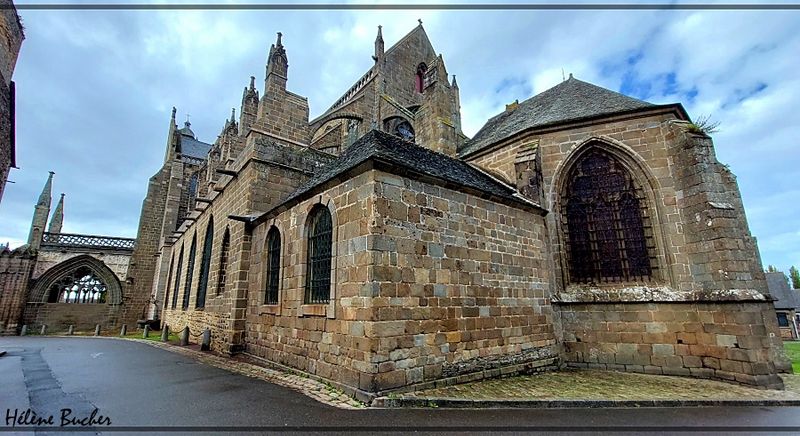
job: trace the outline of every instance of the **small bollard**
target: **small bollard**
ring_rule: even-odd
[[[127,332],[127,325],[125,324],[124,323],[121,327],[120,336],[126,336]]]
[[[72,335],[74,334],[74,325],[69,325],[68,332],[67,334],[71,336]]]
[[[183,346],[187,346],[189,343],[189,328],[188,326],[183,329],[183,330],[181,334],[180,341],[180,345]]]
[[[169,326],[165,324],[162,330],[161,339],[162,342],[168,342],[169,334]]]
[[[99,324],[97,324],[95,328],[94,336],[99,336],[100,334],[101,329],[101,325]]]
[[[48,327],[44,324],[43,324],[40,331],[40,335],[46,335],[46,327]]]
[[[27,334],[27,329],[28,331],[27,325],[23,325],[21,329],[20,336],[26,336]]]
[[[142,338],[145,339],[149,337],[150,330],[150,326],[147,324],[144,326]]]
[[[202,338],[201,351],[209,351],[210,349],[211,333],[209,328],[206,328],[203,333]]]

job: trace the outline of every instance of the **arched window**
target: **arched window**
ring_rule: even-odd
[[[213,242],[213,235],[214,231],[213,226],[213,216],[209,221],[205,236],[203,249],[200,268],[200,273],[198,291],[196,303],[196,308],[200,308],[204,307],[207,288]]]
[[[229,229],[226,227],[222,240],[218,276],[218,280],[216,293],[219,295],[223,293],[225,289],[227,276],[227,268],[229,256],[230,242],[230,236]]]
[[[170,294],[170,285],[172,281],[173,273],[174,273],[173,269],[175,262],[175,254],[173,253],[170,263],[168,273],[168,277],[166,281],[165,289],[165,293],[163,307],[165,311],[168,307],[169,298]]]
[[[569,173],[562,199],[565,224],[569,279],[574,283],[620,282],[650,280],[654,268],[650,253],[655,250],[644,197],[628,171],[614,157],[598,148],[594,147],[582,156]]]
[[[268,232],[266,244],[267,249],[266,272],[266,283],[265,304],[278,304],[280,265],[280,258],[281,240],[280,233],[277,228],[273,226]]]
[[[193,237],[192,242],[190,247],[188,263],[184,289],[183,299],[182,304],[182,309],[185,310],[189,308],[190,294],[191,289],[193,274],[193,270],[195,261],[196,253],[196,233]]]
[[[305,303],[309,304],[320,304],[329,303],[330,297],[332,242],[332,222],[329,210],[321,205],[316,205],[310,214],[308,224],[308,250],[306,282]]]
[[[422,93],[424,90],[424,77],[427,70],[427,67],[425,63],[420,63],[417,68],[415,79],[415,87],[416,91]]]
[[[184,254],[184,249],[182,245],[181,248],[174,276],[175,278],[173,289],[173,294],[172,298],[171,309],[175,310],[177,308],[178,294],[179,292],[180,274],[182,270],[182,265]]]
[[[49,293],[48,302],[53,303],[98,304],[106,302],[107,286],[91,269],[85,266],[81,266],[61,278],[50,286]]]

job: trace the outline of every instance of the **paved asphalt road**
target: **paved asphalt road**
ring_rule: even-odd
[[[719,408],[568,409],[545,410],[496,409],[492,410],[396,409],[343,410],[324,405],[292,390],[202,364],[183,356],[136,342],[96,338],[1,337],[0,348],[8,352],[0,358],[0,420],[0,434],[21,428],[10,429],[9,414],[20,417],[28,408],[43,418],[53,414],[54,426],[60,426],[61,408],[71,408],[75,417],[88,417],[96,407],[100,415],[111,420],[110,435],[124,429],[136,433],[161,429],[152,427],[170,427],[174,430],[196,431],[208,426],[217,433],[224,427],[239,427],[238,432],[268,431],[278,427],[307,434],[331,426],[344,434],[356,432],[367,434],[396,430],[398,434],[417,432],[444,434],[461,430],[496,433],[503,428],[514,433],[545,431],[567,434],[573,433],[594,434],[598,432],[636,434],[656,430],[685,434],[687,430],[720,434],[787,433],[800,433],[800,408],[781,407]]]

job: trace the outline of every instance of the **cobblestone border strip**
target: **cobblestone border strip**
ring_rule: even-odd
[[[399,398],[380,397],[373,401],[373,406],[388,408],[443,408],[456,409],[473,408],[477,409],[492,408],[520,408],[543,409],[580,408],[638,408],[647,407],[651,408],[666,407],[728,407],[763,406],[767,407],[784,406],[800,406],[800,400],[658,400],[512,400],[508,399],[486,400],[477,400],[446,398],[403,397]]]
[[[256,378],[294,390],[322,403],[331,406],[344,409],[357,410],[368,407],[363,403],[350,397],[339,389],[305,376],[272,369],[224,357],[159,342],[132,338],[112,338],[132,341],[145,344],[196,359],[203,363],[225,370],[250,377]]]

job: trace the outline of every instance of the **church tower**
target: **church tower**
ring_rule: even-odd
[[[36,204],[31,225],[28,241],[28,245],[33,249],[38,250],[41,245],[42,236],[47,223],[50,210],[51,201],[52,181],[54,172],[50,170],[48,178]]]

